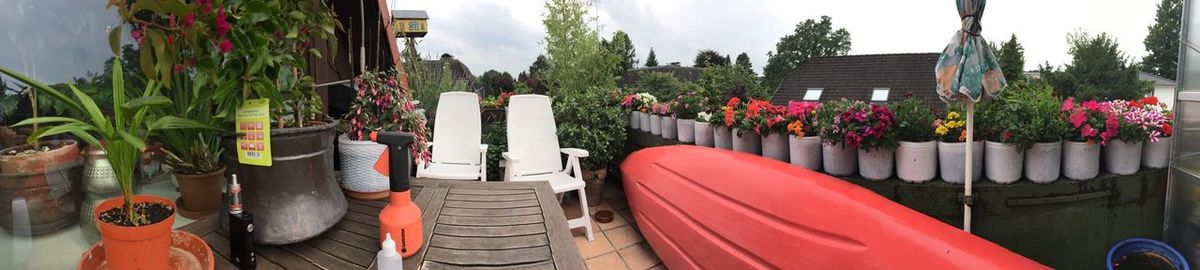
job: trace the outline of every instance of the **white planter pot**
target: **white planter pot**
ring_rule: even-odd
[[[678,119],[676,123],[678,128],[677,133],[677,137],[680,142],[687,143],[691,143],[695,142],[695,120],[689,119]]]
[[[858,167],[860,175],[865,178],[871,180],[885,180],[891,177],[894,166],[894,149],[877,148],[875,149],[857,149],[858,161]]]
[[[640,127],[640,123],[641,123],[639,114],[641,114],[640,112],[636,111],[631,111],[630,114],[629,123],[629,127],[636,130],[641,128]]]
[[[699,146],[714,147],[714,134],[713,129],[710,123],[704,122],[695,122],[694,124],[695,145]]]
[[[1161,138],[1156,142],[1148,142],[1143,145],[1142,160],[1142,165],[1149,168],[1159,169],[1166,168],[1169,164],[1171,150],[1170,149],[1173,137],[1164,137],[1166,138]]]
[[[903,181],[913,183],[920,183],[928,181],[932,179],[937,175],[938,169],[938,157],[937,144],[935,141],[921,142],[911,142],[901,141],[895,153],[897,176]]]
[[[1031,148],[1026,151],[1024,170],[1024,176],[1031,181],[1037,183],[1049,183],[1058,179],[1060,175],[1062,156],[1062,141],[1057,142],[1043,143],[1036,143]]]
[[[1062,147],[1063,151],[1062,156],[1062,175],[1070,179],[1077,180],[1088,180],[1096,177],[1099,173],[1099,168],[1100,146],[1096,143],[1064,141]]]
[[[651,115],[646,113],[640,112],[638,112],[639,118],[639,129],[643,131],[648,132],[651,130]]]
[[[795,135],[789,135],[789,159],[791,164],[801,166],[813,170],[822,170],[822,154],[820,138],[816,136],[798,137]]]
[[[1136,173],[1140,170],[1143,142],[1129,143],[1119,139],[1112,139],[1103,147],[1103,151],[1106,170],[1111,173],[1121,175],[1131,175]]]
[[[984,168],[986,177],[994,182],[1002,184],[1007,184],[1015,182],[1021,179],[1024,162],[1024,152],[1020,150],[1016,144],[986,141],[985,160]]]
[[[662,117],[658,115],[651,115],[650,118],[650,133],[654,135],[661,135],[662,133],[662,128],[661,119]]]
[[[660,118],[661,132],[661,137],[668,139],[675,139],[678,134],[677,129],[677,118],[673,117],[661,116]]]
[[[761,156],[785,162],[789,162],[789,146],[787,137],[785,135],[777,133],[773,133],[761,137]]]
[[[760,155],[761,151],[761,145],[760,136],[748,130],[744,131],[735,128],[732,133],[733,135],[732,144],[733,150],[756,155]]]
[[[942,180],[949,183],[961,184],[965,182],[966,177],[965,164],[967,156],[964,142],[952,143],[942,142],[938,141],[939,165]],[[977,141],[972,144],[972,182],[977,181],[981,178],[983,161],[984,145],[983,141]]]
[[[856,174],[858,167],[857,149],[846,147],[845,144],[832,145],[828,143],[822,143],[822,151],[823,169],[828,174],[836,176],[843,176]]]
[[[370,141],[357,141],[348,139],[347,135],[344,134],[338,137],[340,161],[341,167],[341,186],[348,190],[361,193],[373,193],[385,191],[389,190],[389,178],[381,174],[374,169],[374,165],[379,157],[386,148],[386,145],[380,144]]]
[[[722,149],[732,149],[732,137],[731,130],[723,125],[713,126],[714,142],[714,147]]]

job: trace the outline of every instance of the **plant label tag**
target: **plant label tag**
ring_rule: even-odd
[[[272,166],[271,146],[269,116],[269,103],[268,99],[255,99],[251,100],[247,100],[236,110],[236,130],[237,138],[236,143],[239,163],[248,165],[267,166]]]

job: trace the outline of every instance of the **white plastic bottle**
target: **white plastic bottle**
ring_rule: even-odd
[[[403,268],[401,255],[396,250],[396,245],[389,233],[385,235],[385,239],[382,244],[381,250],[377,254],[377,265],[379,270],[402,270]]]

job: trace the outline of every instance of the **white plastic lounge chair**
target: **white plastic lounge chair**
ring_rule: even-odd
[[[555,122],[550,99],[542,95],[515,95],[510,98],[507,111],[507,130],[508,152],[503,153],[506,170],[504,181],[548,181],[555,193],[578,191],[582,214],[580,218],[568,220],[568,228],[586,228],[586,236],[589,241],[593,240],[591,221],[587,205],[587,200],[584,189],[585,185],[580,168],[579,158],[588,156],[588,151],[574,148],[559,148]],[[567,166],[563,167],[561,154],[567,154]]]
[[[468,92],[447,92],[440,95],[435,119],[433,140],[428,143],[432,150],[431,160],[417,165],[417,176],[426,178],[460,180],[475,180],[486,181],[487,170],[486,160],[487,144],[481,144],[481,119],[478,95]]]

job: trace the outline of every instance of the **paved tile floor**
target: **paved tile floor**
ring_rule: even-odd
[[[590,270],[607,270],[611,269],[624,270],[666,269],[649,245],[644,239],[638,229],[632,216],[623,190],[618,182],[610,180],[606,185],[601,204],[597,206],[589,207],[589,212],[594,213],[601,210],[614,211],[614,219],[608,223],[593,223],[594,240],[589,242],[584,235],[584,229],[580,228],[572,230],[576,245],[585,259],[586,265]],[[562,207],[568,218],[576,218],[580,216],[578,201],[572,197],[564,200]]]

